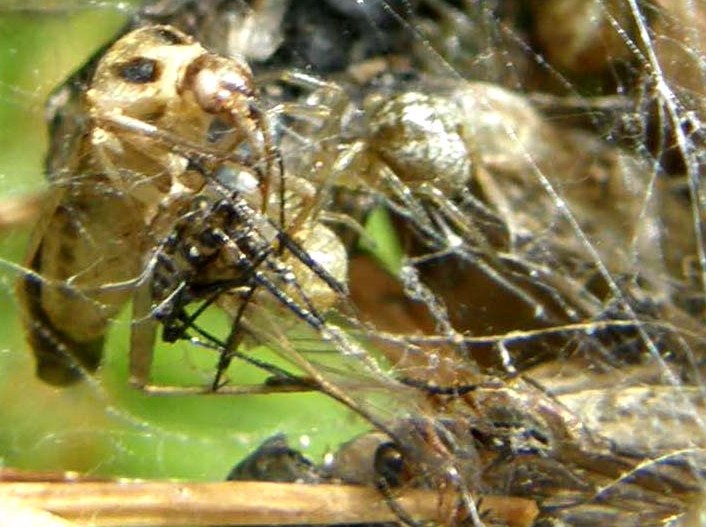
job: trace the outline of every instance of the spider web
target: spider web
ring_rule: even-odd
[[[521,455],[544,452],[560,466],[600,473],[569,507],[561,504],[566,495],[548,493],[544,515],[562,517],[566,523],[663,524],[686,509],[686,496],[699,490],[703,471],[703,327],[706,262],[703,226],[703,3],[683,1],[434,2],[331,2],[317,10],[308,2],[271,2],[258,22],[265,44],[237,49],[249,58],[257,76],[283,68],[299,68],[345,87],[347,106],[332,130],[304,120],[282,120],[281,143],[287,168],[297,175],[322,165],[333,167],[321,187],[335,189],[322,207],[347,216],[367,230],[365,237],[345,225],[335,227],[349,245],[351,297],[331,319],[374,350],[383,372],[351,360],[362,387],[351,391],[356,404],[387,426],[417,413],[433,420],[461,417],[478,420],[476,433],[506,438],[517,460],[488,475],[485,484],[500,492],[537,494],[519,484],[522,463],[551,476],[557,468],[534,465]],[[60,392],[37,382],[15,315],[8,313],[3,336],[3,401],[23,401],[3,409],[2,455],[6,465],[33,468],[67,468],[109,474],[217,479],[228,471],[222,459],[237,460],[275,431],[312,441],[315,456],[371,425],[350,416],[345,431],[337,426],[341,411],[323,395],[250,396],[204,401],[192,398],[157,400],[125,390],[129,313],[116,322],[100,374],[83,385]],[[42,158],[46,142],[43,108],[48,93],[115,33],[137,8],[123,2],[5,3],[1,11],[2,62],[13,65],[0,81],[0,107],[7,117],[0,162],[3,194],[10,206],[43,185]],[[403,93],[431,94],[460,116],[474,176],[459,188],[449,181],[451,171],[437,155],[418,177],[399,155],[400,145],[374,129],[374,113]],[[186,343],[158,348],[164,382],[207,381],[214,363]],[[400,385],[400,378],[447,386],[501,382],[503,389],[479,390],[474,403],[486,409],[473,414],[461,401],[429,401],[427,392]],[[222,53],[225,43],[242,46],[246,38],[222,39],[224,30],[204,7],[196,19],[169,14],[169,2],[162,2],[155,18],[196,28],[203,43]],[[27,229],[10,225],[3,233],[5,305],[14,305],[12,284],[21,268]],[[556,401],[582,423],[570,431],[593,438],[557,447],[559,432],[538,406]],[[285,91],[262,87],[269,104],[332,105],[329,91]],[[295,350],[317,345],[317,333],[300,329],[301,334],[274,333],[274,345]],[[324,364],[316,351],[303,354],[339,384],[348,365]],[[498,431],[509,419],[517,429],[548,435],[552,447],[544,450],[518,432]],[[362,147],[363,156],[341,170],[340,152]],[[213,451],[196,466],[180,463],[187,451]],[[623,465],[617,470],[601,457],[604,440]],[[277,326],[278,318],[265,311],[259,320],[264,335]],[[207,326],[223,335],[227,322],[218,313]],[[659,491],[634,490],[640,476]],[[636,511],[638,501],[655,501],[654,510]],[[654,497],[666,488],[675,493],[672,501]],[[363,177],[356,168],[376,156]],[[39,413],[51,413],[45,424],[33,419]],[[416,150],[443,146],[419,142]],[[229,35],[253,35],[241,28]],[[93,455],[76,454],[89,445]]]

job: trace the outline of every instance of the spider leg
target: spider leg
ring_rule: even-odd
[[[269,218],[260,214],[254,210],[242,199],[235,196],[232,202],[232,208],[237,223],[244,224],[250,223],[252,227],[264,241],[268,239],[267,233],[264,232],[265,228],[273,229],[277,240],[285,248],[310,269],[318,277],[323,281],[334,291],[341,295],[347,295],[348,291],[344,284],[335,279],[331,274],[309,255],[306,250],[289,235],[284,231],[276,226]],[[262,220],[262,227],[258,227],[252,220],[253,218]]]
[[[378,477],[375,482],[375,486],[384,499],[386,504],[402,523],[408,527],[423,527],[423,524],[414,520],[409,514],[397,501],[390,486],[384,477]]]
[[[430,395],[435,395],[461,397],[479,388],[479,386],[475,384],[463,384],[455,386],[446,386],[433,384],[420,380],[408,377],[395,377],[401,383],[411,387],[420,389]]]
[[[348,294],[347,286],[337,280],[324,268],[315,260],[292,238],[285,232],[279,231],[278,238],[281,244],[300,261],[308,267],[311,271],[334,291],[340,295],[345,296]]]
[[[266,289],[284,306],[317,331],[325,331],[325,322],[318,312],[304,308],[298,304],[295,300],[273,282],[263,273],[257,270],[253,270],[253,280]]]
[[[196,333],[206,339],[206,342],[199,341],[198,345],[215,350],[222,354],[224,350],[229,349],[228,357],[229,361],[236,358],[259,369],[271,374],[273,376],[265,381],[268,386],[284,386],[282,385],[307,387],[311,384],[308,380],[279,367],[269,363],[244,354],[238,351],[236,347],[228,348],[227,344],[194,323],[191,327]],[[220,391],[224,386],[213,383],[212,392]],[[186,336],[184,338],[194,342],[194,340]]]
[[[221,384],[221,379],[224,373],[228,369],[233,357],[233,352],[236,352],[243,339],[243,332],[241,326],[241,321],[246,309],[254,294],[256,289],[256,284],[251,284],[246,292],[244,296],[231,326],[231,330],[220,353],[220,357],[216,373],[211,387],[213,391],[217,391]]]
[[[178,320],[180,324],[178,327],[175,327],[167,333],[166,328],[163,332],[163,340],[170,342],[189,338],[184,333],[191,327],[195,327],[196,320],[217,300],[220,294],[220,291],[213,294],[208,298],[191,314],[187,314],[185,310],[181,309],[177,316],[173,318],[172,322]],[[161,323],[165,326],[165,321]]]

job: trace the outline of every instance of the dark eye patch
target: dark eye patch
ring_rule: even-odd
[[[153,82],[159,79],[161,72],[161,66],[156,60],[143,57],[136,57],[116,66],[116,73],[121,79],[134,84],[145,84]]]
[[[155,32],[156,36],[166,44],[173,45],[179,45],[188,44],[189,42],[188,38],[184,35],[166,27],[157,28]]]

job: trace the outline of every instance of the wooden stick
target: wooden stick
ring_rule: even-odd
[[[258,482],[193,483],[116,481],[112,482],[12,482],[0,483],[0,500],[14,500],[26,507],[43,509],[80,525],[109,526],[142,526],[283,525],[396,522],[398,518],[375,489],[358,486],[324,484],[316,485]],[[435,520],[441,523],[453,516],[451,509],[442,505],[457,503],[450,495],[445,500],[435,491],[413,489],[400,492],[396,502],[412,517],[419,520]],[[481,511],[514,527],[529,527],[539,511],[532,500],[509,497],[483,496]]]
[[[0,499],[0,527],[15,527],[20,526],[45,527],[76,527],[76,524],[43,510],[27,506],[21,500],[7,499]]]

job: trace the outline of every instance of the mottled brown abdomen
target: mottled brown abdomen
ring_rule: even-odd
[[[66,385],[80,379],[85,372],[94,372],[100,363],[105,336],[111,320],[131,296],[133,287],[131,282],[139,273],[142,262],[141,241],[144,229],[138,207],[132,199],[111,187],[101,176],[80,178],[72,183],[48,208],[43,225],[38,226],[28,259],[29,272],[18,282],[18,294],[28,340],[37,361],[37,376],[52,385]]]

